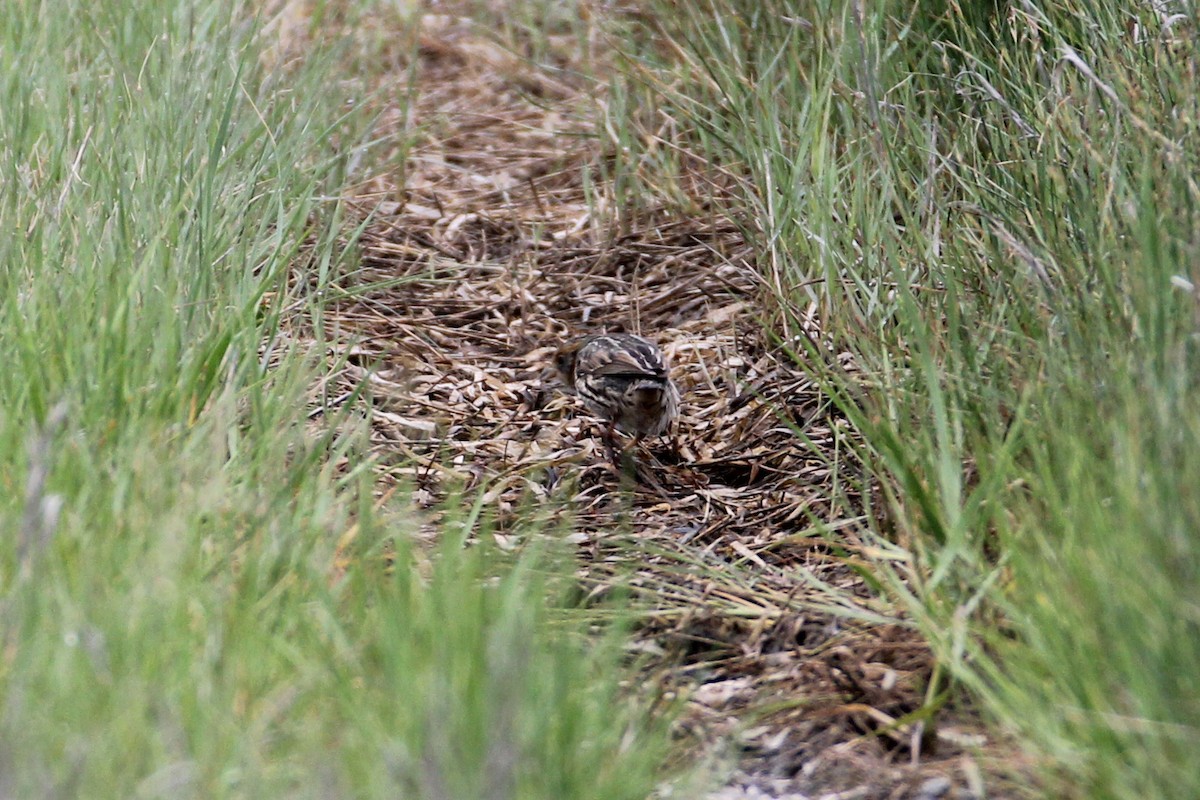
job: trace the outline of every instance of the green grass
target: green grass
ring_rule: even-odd
[[[0,518],[9,534],[0,550],[0,793],[24,797],[645,797],[658,779],[666,733],[620,698],[619,639],[586,645],[586,620],[559,612],[561,592],[540,578],[571,569],[535,549],[509,563],[451,536],[427,569],[407,543],[410,522],[374,505],[359,429],[340,419],[319,430],[306,423],[306,392],[323,364],[292,335],[284,309],[319,314],[319,298],[353,253],[338,247],[338,193],[368,124],[352,99],[359,75],[340,71],[361,51],[339,51],[336,39],[305,52],[303,63],[275,72],[263,52],[271,43],[245,7],[232,3],[135,5],[109,2],[16,5],[0,28],[0,253],[3,284],[0,342],[7,366],[0,374]],[[334,578],[335,549],[340,537],[349,542],[350,571]],[[298,264],[308,270],[301,281],[286,280]]]
[[[788,310],[815,301],[830,340],[855,354],[862,372],[848,377],[799,340],[796,354],[821,378],[863,436],[862,456],[884,489],[890,527],[876,532],[912,551],[911,569],[880,562],[877,575],[907,607],[951,673],[1044,764],[1047,795],[1092,798],[1191,798],[1200,796],[1200,775],[1189,762],[1200,741],[1200,709],[1191,676],[1200,645],[1200,495],[1197,262],[1200,204],[1194,21],[1165,26],[1145,4],[1055,2],[1047,4],[801,3],[714,1],[659,15],[661,30],[679,49],[645,47],[633,54],[627,109],[655,107],[658,122],[625,114],[629,143],[670,116],[683,144],[743,182],[727,206],[758,244],[763,270],[781,290],[781,310],[769,322],[782,337],[794,337],[800,324]],[[672,193],[680,164],[661,159],[652,174],[625,172],[629,192]]]
[[[646,797],[659,777],[667,736],[619,686],[620,630],[587,645],[588,619],[563,609],[568,558],[534,547],[511,559],[448,537],[432,555],[410,549],[403,514],[376,507],[358,430],[343,419],[317,430],[306,422],[306,397],[322,359],[293,338],[285,308],[312,314],[353,253],[338,246],[338,195],[368,127],[359,102],[374,49],[398,46],[369,25],[371,6],[316,8],[315,18],[364,32],[343,50],[330,40],[279,72],[262,56],[271,43],[243,7],[221,2],[139,10],[109,1],[15,7],[0,26],[0,344],[7,363],[0,375],[0,517],[10,534],[0,552],[0,792],[14,796]],[[683,144],[741,191],[713,193],[749,232],[781,303],[767,319],[849,415],[887,510],[877,535],[911,556],[877,564],[875,577],[926,635],[948,673],[1043,763],[1047,797],[1197,798],[1200,707],[1191,677],[1200,654],[1200,394],[1196,393],[1200,218],[1196,45],[1189,22],[1164,26],[1146,6],[1066,0],[1041,5],[712,1],[622,21],[627,75],[608,98],[608,135],[620,155],[605,166],[620,208],[702,208],[679,174],[695,162],[644,134]],[[531,3],[503,29],[538,58],[578,20]],[[862,371],[848,377],[803,343],[794,309],[813,301],[833,343],[854,353]],[[472,512],[450,514],[452,533]]]

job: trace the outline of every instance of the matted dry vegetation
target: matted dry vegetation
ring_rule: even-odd
[[[932,727],[905,718],[924,706],[933,663],[919,636],[867,588],[856,565],[865,556],[855,489],[862,483],[837,412],[787,351],[762,328],[759,311],[779,299],[762,283],[753,250],[736,225],[702,200],[717,188],[696,161],[696,214],[659,206],[631,215],[616,207],[599,168],[616,150],[596,115],[596,86],[566,70],[535,69],[465,18],[425,16],[411,106],[385,111],[384,124],[418,132],[404,171],[365,181],[352,203],[359,216],[361,267],[341,280],[347,298],[331,303],[323,332],[341,366],[321,387],[324,400],[371,402],[371,433],[381,493],[410,488],[430,533],[437,530],[438,505],[451,491],[483,492],[501,545],[514,547],[509,524],[533,505],[569,511],[584,592],[601,593],[617,582],[632,589],[645,615],[638,648],[651,656],[650,679],[692,694],[679,736],[698,757],[731,757],[737,771],[716,797],[809,796],[868,798],[979,796],[992,749],[969,713],[941,711]],[[607,460],[597,427],[548,370],[551,352],[568,337],[616,329],[638,332],[661,343],[685,398],[675,442],[652,442],[640,451],[637,484],[629,484]],[[409,65],[400,60],[388,79],[403,87]],[[562,42],[563,64],[570,60],[574,41]]]

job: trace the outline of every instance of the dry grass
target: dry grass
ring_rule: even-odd
[[[918,635],[867,587],[871,550],[861,538],[861,477],[839,416],[792,357],[764,332],[759,313],[773,298],[738,227],[703,200],[717,181],[697,165],[693,211],[685,217],[666,205],[619,215],[597,165],[619,156],[595,118],[596,87],[568,69],[572,51],[565,41],[558,69],[534,69],[465,18],[443,15],[424,20],[417,63],[398,62],[395,81],[417,69],[410,108],[385,112],[383,124],[420,131],[403,174],[381,174],[364,181],[353,204],[364,224],[360,268],[340,281],[346,297],[330,303],[323,333],[343,364],[321,387],[326,400],[369,402],[381,493],[405,486],[436,532],[438,504],[456,490],[483,494],[501,544],[512,547],[511,523],[536,504],[548,514],[570,511],[584,593],[602,593],[618,583],[632,589],[644,615],[639,648],[653,656],[650,679],[693,693],[679,733],[694,754],[729,755],[738,765],[721,797],[832,793],[855,798],[934,797],[943,777],[967,796],[978,796],[986,774],[990,797],[1007,795],[996,774],[1011,754],[988,739],[971,712],[941,706],[932,658]],[[606,330],[638,331],[662,344],[684,397],[676,450],[665,440],[640,451],[637,483],[626,482],[607,460],[596,427],[550,374],[549,355],[565,338]]]

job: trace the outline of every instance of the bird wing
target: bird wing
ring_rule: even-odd
[[[606,376],[662,378],[666,376],[666,366],[660,351],[651,343],[631,337],[600,337],[590,346],[581,351],[577,371],[581,373]]]

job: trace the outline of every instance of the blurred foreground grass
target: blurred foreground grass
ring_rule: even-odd
[[[583,621],[551,612],[555,595],[542,578],[571,568],[535,548],[505,565],[481,547],[466,553],[452,534],[419,579],[407,525],[375,507],[354,424],[306,427],[306,395],[324,358],[291,336],[283,309],[319,311],[318,298],[339,268],[337,196],[368,122],[350,101],[361,88],[332,37],[304,54],[303,64],[276,71],[253,12],[233,2],[134,5],[107,0],[12,5],[0,26],[0,259],[4,288],[0,318],[0,476],[7,488],[0,516],[9,535],[0,551],[0,793],[7,797],[645,797],[663,759],[664,732],[617,696],[619,641],[584,644]],[[339,537],[356,566],[335,580],[332,567]],[[312,14],[352,25],[354,9],[320,7]],[[286,280],[299,264],[303,280]]]

